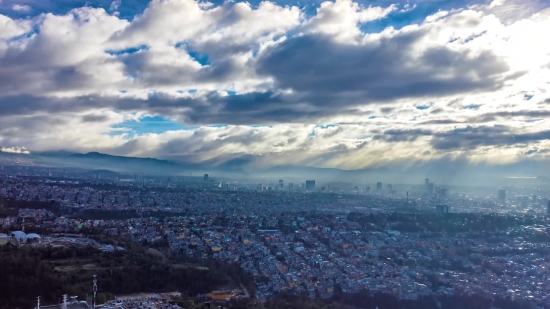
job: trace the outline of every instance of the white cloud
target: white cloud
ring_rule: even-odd
[[[505,2],[505,0],[494,0],[490,3],[489,7],[492,8],[494,7],[503,5]]]
[[[391,5],[387,8],[377,7],[362,7],[357,3],[350,0],[336,0],[335,2],[325,1],[321,5],[317,10],[317,14],[309,20],[305,28],[306,31],[315,33],[319,32],[327,35],[334,36],[338,41],[347,42],[356,39],[362,34],[359,28],[359,24],[381,19],[397,9],[397,5]]]
[[[31,10],[31,7],[27,5],[23,5],[15,4],[13,5],[12,6],[12,10],[20,12],[27,12]]]
[[[465,9],[437,12],[418,24],[366,34],[361,29],[362,24],[388,17],[398,6],[364,7],[349,0],[324,2],[313,17],[308,17],[298,8],[264,2],[257,7],[244,3],[227,3],[217,6],[186,0],[153,0],[143,14],[129,21],[100,9],[86,7],[73,10],[65,15],[44,14],[32,19],[14,19],[0,14],[0,145],[9,149],[23,144],[32,150],[74,149],[80,151],[98,150],[118,154],[142,156],[180,156],[195,161],[224,159],[250,155],[261,165],[289,163],[355,168],[382,164],[407,158],[420,161],[450,156],[466,156],[472,160],[512,161],[527,153],[531,156],[547,156],[544,152],[526,150],[547,148],[546,132],[550,130],[550,43],[550,14],[531,14],[512,23],[484,10]],[[191,124],[202,125],[225,123],[231,126],[218,128],[204,126],[197,129],[133,136],[130,129],[111,129],[136,115],[158,115]],[[121,1],[113,1],[110,12],[116,11]],[[511,4],[510,0],[493,9],[502,9]],[[317,123],[336,124],[328,127],[315,127]],[[521,137],[510,143],[509,136]],[[227,91],[235,91],[238,95],[227,95]]]
[[[30,154],[30,152],[23,147],[1,147],[0,150],[0,152],[12,153],[23,154]]]
[[[1,41],[5,40],[25,34],[31,30],[31,22],[27,20],[14,20],[4,15],[0,14],[0,44],[4,44]]]
[[[118,10],[121,4],[121,0],[114,0],[111,4],[109,10],[114,12]]]

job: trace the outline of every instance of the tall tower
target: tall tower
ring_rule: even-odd
[[[506,197],[506,190],[502,189],[501,188],[498,192],[498,199],[501,203],[505,203]]]
[[[66,294],[64,295],[63,296],[62,303],[60,308],[63,309],[68,309],[68,295]]]
[[[381,191],[382,189],[382,182],[377,182],[377,191]]]
[[[549,216],[550,218],[550,200],[548,201],[547,210],[547,216]]]
[[[283,180],[281,178],[279,181],[279,190],[283,190],[284,186],[283,184]]]
[[[41,307],[41,303],[40,302],[41,298],[39,295],[37,298],[37,304],[36,309],[40,309]]]
[[[97,285],[97,277],[94,273],[93,278],[93,308],[96,308],[96,301]]]

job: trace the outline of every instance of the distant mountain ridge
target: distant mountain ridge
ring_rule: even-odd
[[[371,186],[377,182],[383,182],[384,186],[388,184],[406,183],[413,184],[423,184],[426,177],[437,184],[470,184],[483,185],[491,182],[498,186],[511,185],[517,183],[535,182],[547,184],[550,180],[549,176],[541,176],[550,174],[550,168],[546,162],[518,162],[506,165],[494,165],[486,163],[471,165],[468,161],[446,160],[438,160],[431,162],[418,162],[408,165],[396,163],[392,165],[362,169],[346,169],[290,165],[269,166],[263,167],[254,164],[257,158],[252,155],[235,156],[228,160],[216,159],[205,160],[199,163],[190,162],[185,156],[173,156],[165,159],[118,156],[98,152],[78,153],[63,150],[47,152],[33,152],[26,154],[0,151],[0,157],[8,158],[19,157],[34,161],[36,164],[55,167],[80,168],[92,170],[106,170],[124,173],[141,173],[153,175],[176,176],[184,176],[208,174],[212,177],[218,177],[232,179],[249,179],[264,183],[283,179],[285,184],[290,183],[300,184],[310,179],[316,180],[318,184],[336,182],[369,184]],[[528,179],[514,179],[508,176],[528,176],[530,175],[542,175]]]

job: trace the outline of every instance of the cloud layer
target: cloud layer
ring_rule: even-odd
[[[498,1],[436,13],[417,23],[400,28],[390,27],[380,31],[370,31],[369,25],[379,20],[397,18],[415,6],[394,4],[366,7],[348,0],[322,3],[312,15],[302,8],[265,2],[255,7],[243,2],[216,5],[188,0],[152,0],[143,13],[130,20],[118,17],[119,2],[114,1],[109,10],[90,7],[76,8],[64,15],[46,14],[25,18],[0,15],[0,146],[9,150],[48,150],[101,151],[114,154],[179,158],[195,162],[210,161],[221,162],[245,156],[254,158],[251,165],[299,164],[351,168],[378,166],[407,161],[415,162],[451,158],[466,158],[473,162],[507,163],[530,158],[547,159],[550,134],[550,16],[548,9],[537,2],[513,15],[509,6],[518,6],[515,1]],[[148,115],[180,122],[182,128],[159,133],[124,126],[129,121],[138,122]],[[32,7],[14,6],[15,11],[29,11]]]

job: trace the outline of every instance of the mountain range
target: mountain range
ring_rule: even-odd
[[[297,184],[304,183],[306,179],[316,180],[320,183],[339,182],[359,183],[372,185],[377,182],[400,184],[422,184],[427,176],[438,184],[461,185],[486,185],[497,186],[510,185],[521,182],[527,182],[545,184],[550,183],[550,178],[541,175],[548,175],[548,166],[545,161],[538,164],[519,162],[506,165],[479,164],[473,165],[466,161],[454,160],[441,160],[437,161],[411,164],[404,162],[400,165],[386,166],[363,169],[343,170],[345,169],[288,165],[260,167],[251,167],[254,158],[248,157],[237,158],[223,162],[209,161],[197,163],[189,162],[176,158],[165,159],[132,157],[111,155],[97,152],[77,153],[67,151],[45,152],[34,152],[30,154],[9,153],[0,151],[0,158],[19,157],[31,160],[38,165],[57,167],[83,168],[93,170],[106,170],[122,173],[141,173],[153,175],[186,176],[192,175],[199,176],[206,173],[212,176],[233,179],[253,179],[264,182],[284,179],[285,183],[293,182]],[[527,179],[515,178],[508,176],[533,176]]]

